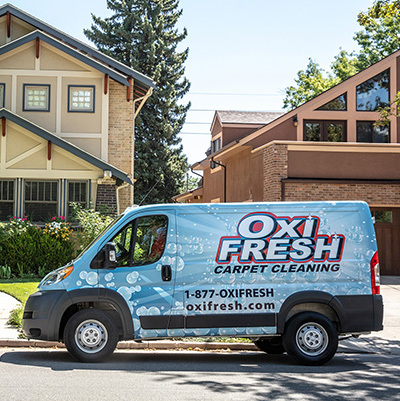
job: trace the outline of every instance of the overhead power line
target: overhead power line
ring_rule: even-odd
[[[201,133],[185,132],[179,132],[179,135],[206,135],[210,136],[211,135],[210,132],[206,133]]]
[[[267,94],[259,93],[222,93],[224,92],[219,93],[215,92],[216,93],[208,92],[190,92],[186,95],[205,95],[228,96],[276,96],[283,97],[283,95],[279,94],[271,94],[265,93]]]

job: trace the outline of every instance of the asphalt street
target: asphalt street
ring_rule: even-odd
[[[0,399],[9,400],[147,400],[155,401],[212,400],[339,400],[400,400],[400,358],[392,355],[338,353],[328,365],[317,367],[294,366],[287,355],[272,356],[257,352],[230,352],[158,351],[117,351],[108,362],[99,364],[83,364],[74,362],[65,350],[1,349],[0,354]]]

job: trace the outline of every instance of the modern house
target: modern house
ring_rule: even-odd
[[[381,127],[373,126],[379,117],[378,108],[391,103],[400,89],[400,50],[384,59],[323,93],[299,107],[256,128],[258,120],[251,122],[253,114],[249,113],[247,122],[243,118],[244,112],[216,112],[211,128],[211,150],[205,159],[193,165],[191,169],[203,172],[202,185],[193,191],[178,195],[173,199],[179,202],[221,202],[343,200],[362,200],[367,201],[375,218],[382,274],[400,274],[400,118],[391,116],[389,126]]]
[[[152,91],[154,84],[151,79],[11,5],[0,6],[0,221],[7,220],[9,216],[19,216],[27,215],[34,221],[43,221],[54,215],[70,215],[69,202],[79,202],[83,207],[105,205],[113,212],[120,211],[133,203],[134,139],[134,125],[135,117]]]

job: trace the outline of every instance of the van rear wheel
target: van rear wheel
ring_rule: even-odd
[[[277,355],[282,354],[286,351],[285,350],[283,346],[281,337],[278,337],[274,338],[260,338],[256,340],[253,341],[257,348],[267,353],[268,354]]]
[[[118,342],[118,334],[116,325],[106,313],[97,309],[83,309],[74,314],[68,321],[64,330],[64,341],[68,351],[77,360],[83,362],[100,362],[112,354]]]
[[[331,360],[336,352],[338,345],[338,333],[333,323],[324,315],[314,312],[305,312],[296,315],[289,320],[286,325],[285,332],[283,335],[283,344],[285,349],[290,356],[300,364],[309,365],[321,365]]]

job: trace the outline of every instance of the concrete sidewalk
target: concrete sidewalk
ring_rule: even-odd
[[[357,339],[353,338],[346,340],[340,341],[338,352],[349,353],[379,353],[400,355],[400,315],[399,311],[400,303],[400,276],[385,276],[381,278],[381,293],[383,297],[384,305],[384,330],[363,336]],[[4,293],[0,292],[0,347],[20,347],[51,348],[55,347],[64,348],[63,344],[55,342],[48,342],[18,339],[18,330],[8,325],[7,321],[12,310],[18,307],[19,302],[12,297]],[[251,343],[222,343],[200,342],[154,341],[144,341],[140,344],[133,341],[123,341],[118,344],[118,349],[180,349],[203,350],[215,350],[228,349],[234,351],[252,351],[259,350]]]

